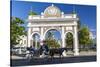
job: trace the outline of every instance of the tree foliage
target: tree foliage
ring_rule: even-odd
[[[73,37],[72,32],[71,34],[70,32],[66,34],[65,43],[66,41],[66,47],[73,47]]]
[[[48,34],[45,41],[46,41],[46,44],[51,48],[59,48],[60,46],[60,44],[55,40],[53,36],[55,35],[51,32],[48,32]]]
[[[84,47],[84,48],[90,44],[91,44],[92,40],[91,41],[89,31],[88,27],[85,26],[81,28],[79,32],[79,41],[80,45],[83,45]]]
[[[59,48],[60,46],[60,44],[54,39],[49,40],[51,39],[49,39],[47,39],[45,40],[47,45],[51,48]]]
[[[29,15],[36,15],[38,14],[32,11],[31,12],[30,10]]]
[[[21,24],[24,24],[24,21],[19,18],[15,17],[11,17],[10,24],[11,24],[10,27],[11,25],[10,29],[11,39],[11,46],[18,44],[20,39],[19,36],[24,35],[25,35],[26,31],[25,32],[25,27],[21,26]]]

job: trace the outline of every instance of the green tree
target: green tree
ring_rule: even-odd
[[[83,46],[85,49],[90,43],[91,45],[92,39],[91,41],[89,31],[88,27],[84,26],[80,29],[79,34],[79,44]]]
[[[65,38],[66,46],[67,47],[73,47],[73,37],[72,32],[71,34],[70,32],[66,34],[66,40]]]
[[[45,41],[46,41],[46,44],[51,48],[59,48],[60,46],[60,44],[55,40],[53,36],[54,36],[53,32],[51,32],[49,31]]]
[[[60,46],[60,44],[54,39],[49,40],[51,39],[49,39],[44,40],[46,41],[46,43],[49,47],[50,48],[59,48]]]
[[[19,36],[24,35],[26,34],[25,27],[20,25],[24,24],[24,21],[19,18],[15,17],[11,17],[10,23],[11,23],[10,31],[11,37],[11,46],[18,44],[20,40]]]
[[[36,15],[38,14],[32,11],[31,12],[30,10],[29,15]]]

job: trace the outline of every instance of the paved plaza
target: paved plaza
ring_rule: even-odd
[[[54,58],[49,58],[51,57],[45,58],[41,58],[37,57],[39,58],[34,58],[30,60],[26,59],[26,57],[22,56],[14,56],[16,55],[11,56],[11,66],[25,66],[34,65],[38,65],[51,64],[57,64],[61,63],[59,64],[64,63],[71,63],[84,62],[91,62],[96,61],[96,52],[92,51],[88,51],[88,52],[83,51],[81,52],[80,52],[79,56],[74,56],[70,51],[69,54],[65,57],[61,57],[60,59],[60,57],[55,55]]]
[[[79,54],[79,56],[92,56],[96,55],[96,52],[94,51],[86,51],[88,52],[84,51],[81,51]],[[10,57],[12,58],[10,59],[25,59],[25,56],[21,56],[20,54],[20,56],[14,55]],[[73,57],[74,56],[72,51],[68,51],[67,54],[66,58],[67,57]],[[58,56],[53,56],[56,57],[60,57]]]

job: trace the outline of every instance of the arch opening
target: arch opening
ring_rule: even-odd
[[[60,31],[59,31],[55,29],[51,29],[47,31],[45,35],[45,39],[46,43],[49,47],[50,48],[60,48],[61,46],[61,35]]]
[[[74,44],[73,37],[73,33],[71,32],[67,32],[65,35],[65,42],[66,48],[70,48],[69,49],[73,50]]]
[[[32,46],[33,47],[37,49],[40,47],[40,35],[36,33],[35,32],[32,36],[32,41],[33,39],[32,43],[33,41]]]

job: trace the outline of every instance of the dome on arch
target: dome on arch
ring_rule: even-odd
[[[52,4],[51,6],[47,7],[44,11],[44,16],[47,17],[60,17],[61,16],[61,12],[60,9]]]

